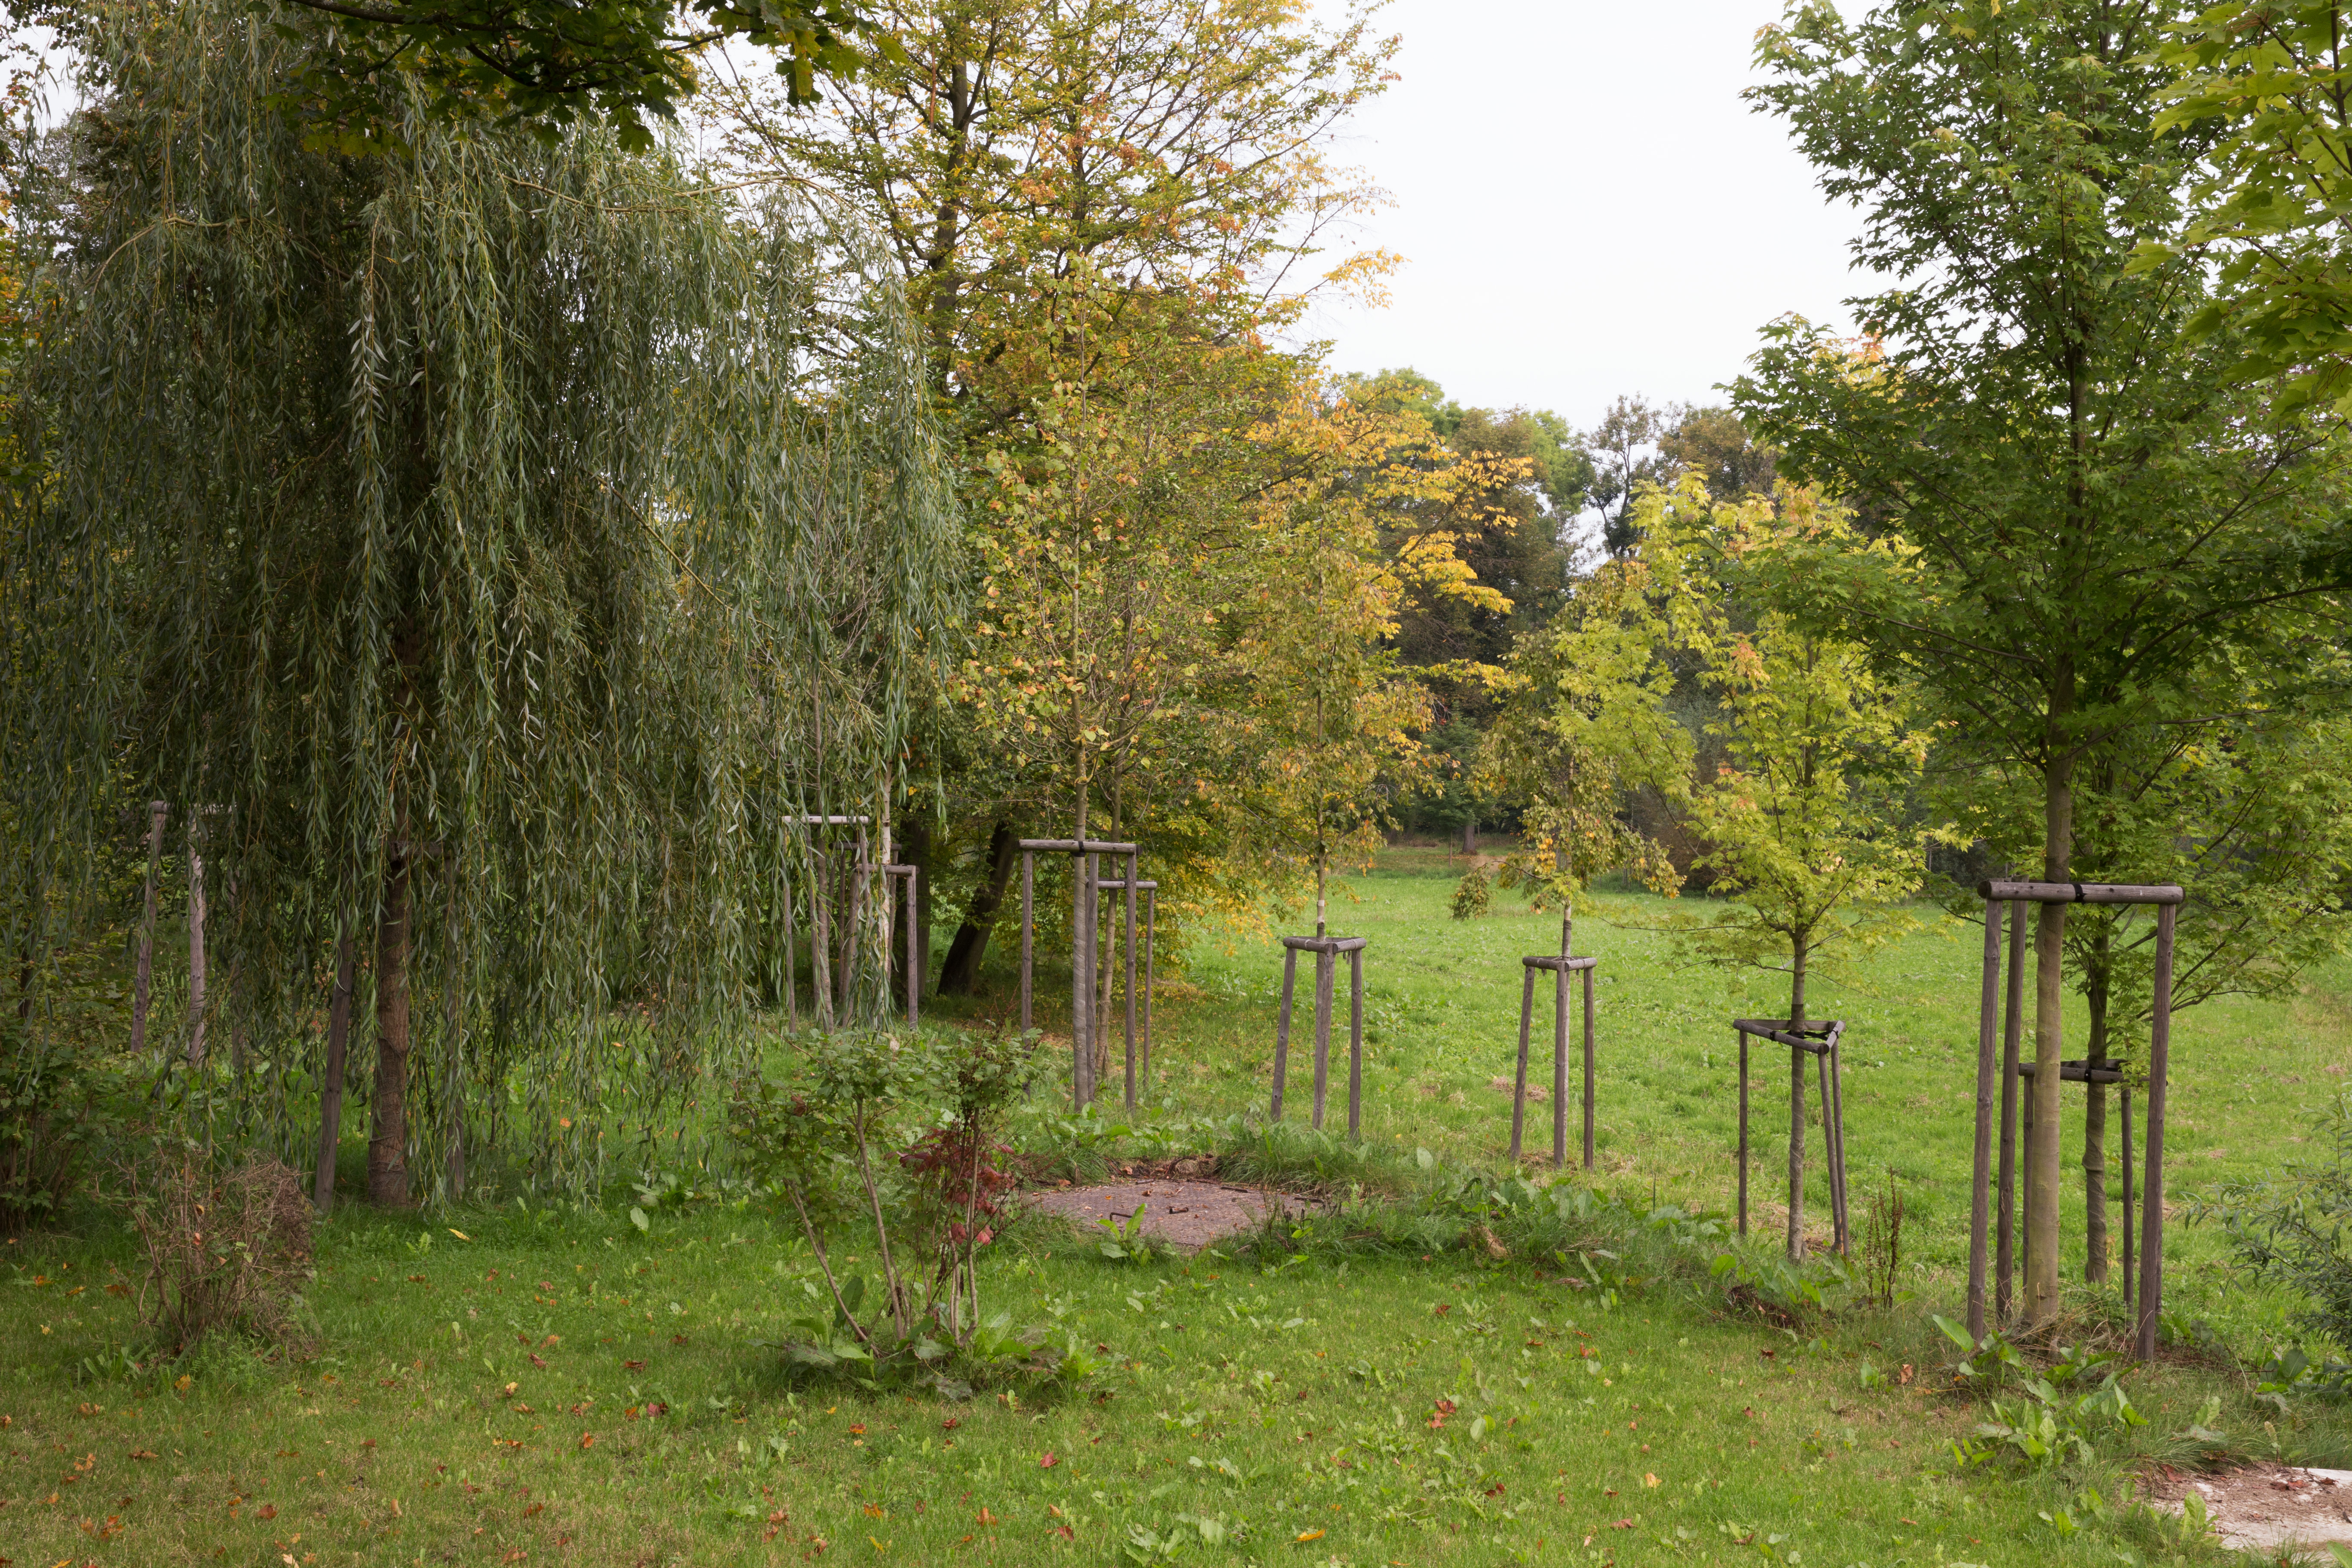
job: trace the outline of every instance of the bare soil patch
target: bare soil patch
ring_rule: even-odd
[[[1315,1200],[1271,1190],[1166,1174],[1131,1180],[1028,1193],[1026,1202],[1041,1212],[1060,1215],[1085,1230],[1108,1220],[1124,1224],[1141,1209],[1141,1234],[1180,1248],[1196,1250],[1223,1237],[1258,1228],[1269,1212],[1296,1215],[1319,1206]]]
[[[2195,1492],[2215,1521],[2221,1544],[2233,1549],[2269,1552],[2292,1546],[2315,1547],[2333,1542],[2352,1545],[2352,1471],[2261,1464],[2215,1475],[2189,1475],[2163,1467],[2154,1483],[2155,1504],[2178,1513],[2185,1495]]]

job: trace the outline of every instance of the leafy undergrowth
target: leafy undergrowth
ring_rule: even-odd
[[[324,1354],[270,1363],[218,1341],[179,1363],[148,1363],[134,1338],[127,1246],[47,1241],[10,1248],[12,1311],[0,1318],[0,1554],[27,1563],[792,1563],[824,1555],[908,1563],[1696,1562],[2082,1563],[2208,1559],[2124,1499],[2133,1448],[2106,1442],[2090,1463],[2023,1460],[1978,1434],[1987,1406],[1951,1393],[1953,1346],[1911,1310],[1823,1316],[1795,1299],[1787,1323],[1730,1303],[1704,1221],[1551,1193],[1504,1196],[1552,1208],[1542,1225],[1584,1246],[1537,1256],[1534,1230],[1489,1211],[1489,1225],[1531,1244],[1502,1263],[1474,1248],[1432,1255],[1252,1237],[1246,1253],[1113,1262],[1087,1241],[1035,1227],[992,1252],[982,1268],[983,1307],[1087,1345],[1101,1368],[1087,1381],[1004,1382],[961,1402],[793,1371],[774,1347],[813,1267],[803,1243],[758,1208],[715,1202],[635,1226],[625,1214],[479,1211],[432,1225],[351,1213],[326,1227],[310,1301]],[[2297,1399],[2284,1412],[2216,1373],[2189,1365],[2128,1379],[2140,1432],[2166,1443],[2191,1426],[2230,1436],[2214,1452],[2342,1446],[2336,1406]]]

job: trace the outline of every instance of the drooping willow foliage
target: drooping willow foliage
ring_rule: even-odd
[[[913,666],[939,638],[956,530],[924,395],[920,352],[897,297],[848,237],[781,200],[697,189],[673,156],[627,154],[596,133],[557,142],[412,120],[405,159],[315,155],[270,104],[301,47],[226,0],[112,12],[95,34],[95,103],[74,125],[76,163],[19,422],[51,481],[11,520],[11,668],[73,671],[72,680],[13,681],[5,722],[13,766],[8,875],[36,882],[69,860],[37,847],[98,840],[121,801],[162,799],[205,861],[214,1005],[207,1080],[247,1136],[308,1165],[338,942],[353,950],[352,1096],[374,1095],[370,1185],[379,1198],[447,1196],[489,1155],[537,1185],[581,1189],[635,1158],[661,1105],[709,1094],[745,1047],[744,1016],[782,984],[785,889],[806,900],[812,814],[888,816]],[[886,982],[870,962],[856,986],[877,1006]]]

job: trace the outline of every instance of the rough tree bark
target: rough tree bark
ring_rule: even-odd
[[[372,1097],[372,1123],[368,1154],[368,1196],[378,1205],[405,1206],[409,1200],[405,1152],[405,1090],[411,1043],[410,1000],[407,974],[410,940],[408,845],[396,842],[388,851],[377,940],[375,982],[377,1058]]]
[[[992,828],[988,849],[988,868],[942,963],[938,987],[939,994],[971,994],[975,991],[985,950],[1016,864],[1018,836],[1012,823],[998,820]]]

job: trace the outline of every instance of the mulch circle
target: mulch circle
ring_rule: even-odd
[[[1203,1178],[1213,1172],[1213,1161],[1184,1160],[1124,1168],[1137,1173],[1115,1182],[1027,1192],[1024,1200],[1037,1211],[1060,1216],[1087,1231],[1106,1221],[1125,1224],[1141,1208],[1141,1234],[1179,1248],[1194,1251],[1224,1237],[1259,1228],[1269,1212],[1293,1215],[1320,1208],[1318,1199]]]
[[[2283,1548],[2352,1542],[2352,1471],[2258,1464],[2222,1473],[2188,1476],[2168,1467],[2158,1467],[2153,1489],[2156,1505],[2179,1512],[2183,1494],[2193,1490],[2203,1502],[2223,1547],[2267,1552]]]

